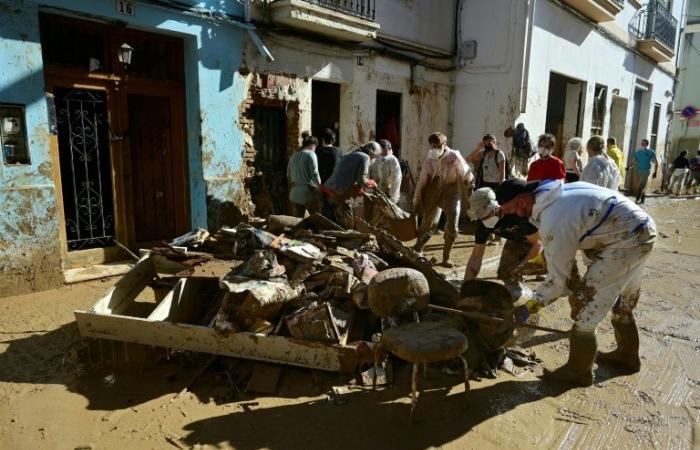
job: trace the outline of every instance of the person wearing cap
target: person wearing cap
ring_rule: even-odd
[[[473,182],[473,177],[469,167],[464,159],[458,151],[451,149],[447,146],[447,138],[444,134],[437,132],[430,135],[428,141],[430,145],[427,156],[423,164],[419,180],[416,187],[413,202],[413,209],[422,216],[422,222],[417,232],[417,239],[414,249],[420,253],[431,237],[431,230],[438,222],[442,210],[447,218],[444,234],[443,265],[447,267],[452,267],[449,256],[457,234],[462,189]]]
[[[497,277],[505,282],[512,292],[517,292],[521,291],[518,277],[519,269],[542,252],[542,245],[540,241],[537,228],[525,218],[521,218],[514,214],[504,216],[496,200],[496,195],[491,188],[485,187],[477,190],[470,196],[468,214],[472,219],[478,220],[475,235],[475,242],[465,270],[464,281],[475,279],[479,274],[488,238],[491,233],[506,238],[497,271]]]
[[[508,180],[499,190],[497,197],[502,214],[515,214],[528,220],[539,229],[548,265],[547,277],[526,304],[517,308],[515,312],[516,319],[521,322],[560,297],[571,293],[573,327],[570,334],[570,351],[567,364],[553,371],[545,370],[544,377],[586,386],[594,383],[592,370],[597,351],[596,328],[612,308],[612,321],[617,347],[614,351],[598,354],[598,361],[616,365],[626,373],[634,373],[640,370],[639,339],[633,311],[639,299],[642,275],[657,234],[654,222],[647,213],[618,192],[583,182],[564,184],[560,181],[526,183],[520,180]],[[575,282],[569,278],[579,248],[586,254],[588,267],[582,280]]]

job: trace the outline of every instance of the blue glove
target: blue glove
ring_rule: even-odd
[[[514,311],[514,315],[516,322],[520,323],[524,323],[529,317],[530,316],[530,312],[525,304],[521,306],[517,307]]]

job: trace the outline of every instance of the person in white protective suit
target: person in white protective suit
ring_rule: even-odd
[[[394,156],[391,142],[385,139],[380,139],[379,144],[381,147],[381,155],[378,170],[378,175],[379,179],[377,180],[379,189],[395,204],[399,202],[402,177],[400,164],[398,158]]]
[[[605,153],[606,145],[604,138],[601,136],[593,136],[588,140],[586,148],[588,153],[589,159],[581,174],[580,181],[586,182],[610,189],[617,190],[620,184],[620,173],[616,163]]]
[[[611,309],[617,347],[614,351],[598,354],[598,361],[614,364],[625,373],[634,373],[640,370],[639,338],[633,312],[639,298],[643,271],[657,235],[655,224],[649,215],[618,192],[583,182],[564,184],[556,180],[527,183],[520,180],[508,180],[496,195],[502,212],[528,218],[538,228],[548,265],[547,277],[528,302],[515,310],[516,321],[523,322],[532,314],[561,297],[571,293],[573,326],[570,336],[570,351],[568,363],[554,371],[545,370],[544,377],[586,386],[593,383],[593,365],[597,354],[596,328]],[[578,249],[584,252],[588,260],[587,270],[582,280],[571,280],[569,276]]]
[[[448,147],[446,135],[437,132],[430,135],[428,141],[430,145],[427,156],[422,167],[419,181],[416,187],[413,202],[413,211],[422,216],[422,222],[417,232],[417,239],[414,249],[420,253],[431,237],[430,231],[438,222],[442,210],[447,218],[444,235],[443,259],[442,264],[447,267],[453,266],[449,258],[451,250],[457,235],[462,190],[472,183],[473,177],[471,170],[459,152]]]

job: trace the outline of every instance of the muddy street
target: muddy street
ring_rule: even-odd
[[[436,365],[422,378],[415,425],[409,426],[410,365],[395,364],[395,384],[374,391],[337,374],[284,367],[275,395],[236,392],[232,379],[250,369],[245,362],[220,357],[199,377],[200,369],[211,358],[207,355],[185,354],[107,341],[82,341],[74,321],[73,309],[88,309],[117,279],[83,283],[41,293],[0,299],[0,449],[152,448],[402,448],[696,448],[700,405],[700,326],[698,321],[700,242],[700,199],[683,199],[649,198],[647,208],[657,223],[660,235],[647,267],[640,304],[636,311],[641,337],[642,372],[631,376],[618,376],[601,366],[595,370],[595,386],[575,389],[544,383],[537,377],[545,366],[556,366],[564,362],[568,353],[568,340],[541,331],[522,346],[544,362],[530,370],[515,367],[515,375],[500,371],[496,379],[472,380],[469,399],[465,402],[463,378]],[[542,311],[542,325],[566,330],[571,327],[568,302],[561,300]],[[469,255],[474,236],[459,234],[452,258],[462,266]],[[488,246],[485,277],[494,276],[500,246]],[[608,319],[599,330],[600,349],[607,350],[614,341]],[[426,251],[440,252],[440,234],[430,241]],[[329,402],[327,393],[336,385],[340,394]]]

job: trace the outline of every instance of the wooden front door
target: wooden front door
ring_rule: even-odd
[[[47,92],[54,95],[57,115],[57,135],[52,141],[58,191],[58,202],[61,212],[65,267],[72,267],[125,257],[115,246],[115,239],[133,250],[170,239],[189,230],[189,201],[184,99],[183,43],[181,39],[99,23],[41,13],[40,18]],[[135,48],[131,64],[128,68],[118,62],[117,51],[124,42]],[[69,42],[75,45],[56,45]]]
[[[135,243],[140,244],[152,242],[175,236],[177,232],[176,211],[179,206],[176,202],[175,184],[183,180],[175,180],[177,172],[173,166],[175,146],[171,137],[173,129],[171,98],[139,94],[128,94],[129,131],[130,177],[132,190],[131,197]]]

